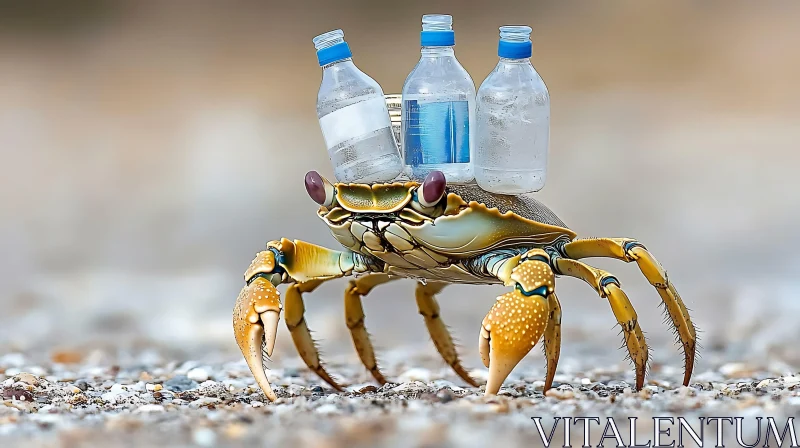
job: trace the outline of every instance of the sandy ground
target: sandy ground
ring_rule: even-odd
[[[96,351],[80,364],[43,363],[35,366],[22,353],[0,356],[0,382],[4,394],[0,406],[0,446],[305,446],[328,447],[369,446],[542,446],[532,417],[541,417],[544,428],[551,428],[555,417],[600,417],[605,426],[607,415],[618,419],[624,441],[628,440],[628,417],[639,417],[637,424],[646,441],[652,433],[651,417],[682,416],[697,427],[697,416],[745,417],[744,433],[746,441],[758,436],[755,417],[774,417],[782,429],[787,417],[800,414],[800,375],[784,364],[717,363],[723,356],[718,353],[706,353],[714,367],[697,371],[689,388],[679,385],[683,374],[678,366],[653,363],[643,391],[632,391],[632,372],[623,362],[605,364],[590,355],[563,359],[553,389],[543,394],[543,368],[517,369],[497,397],[484,397],[480,389],[467,387],[438,359],[397,350],[384,353],[383,367],[391,382],[378,387],[358,364],[330,362],[329,369],[347,384],[346,391],[338,394],[303,366],[293,364],[268,371],[279,399],[274,404],[266,401],[242,360],[220,363],[193,360],[180,363],[165,361],[153,350],[119,363]],[[573,430],[573,445],[579,445],[584,433],[579,424]],[[603,428],[590,428],[590,438],[596,445]],[[477,379],[486,380],[486,370],[481,368],[471,372]],[[703,439],[713,442],[716,432],[707,429]],[[734,428],[728,427],[723,434],[731,440]],[[561,429],[554,440],[563,443]]]

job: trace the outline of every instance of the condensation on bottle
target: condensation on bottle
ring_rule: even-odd
[[[531,28],[526,26],[502,26],[500,30],[500,40],[498,46],[499,63],[478,88],[476,103],[476,129],[475,178],[481,188],[490,192],[504,194],[521,194],[537,191],[543,188],[546,179],[550,126],[550,99],[546,85],[531,63],[532,45],[530,39]]]
[[[317,36],[313,41],[317,50],[317,55],[323,74],[317,100],[317,115],[337,181],[370,183],[391,181],[402,171],[403,165],[391,125],[384,94],[379,84],[356,67],[352,60],[352,54],[341,30],[336,30]]]
[[[406,174],[412,179],[421,180],[434,170],[442,171],[449,182],[458,183],[471,182],[474,178],[472,163],[475,110],[475,86],[470,76],[457,60],[454,53],[455,38],[451,15],[423,15],[421,38],[421,58],[406,79],[402,92],[402,126],[401,137]]]

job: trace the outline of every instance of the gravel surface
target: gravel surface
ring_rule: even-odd
[[[546,429],[553,425],[553,416],[641,417],[646,420],[653,416],[771,416],[777,419],[800,414],[800,376],[783,364],[756,366],[743,363],[723,363],[710,370],[697,372],[690,387],[680,387],[682,372],[675,366],[653,364],[644,391],[631,391],[632,372],[623,363],[598,368],[591,360],[567,360],[557,374],[555,388],[543,394],[543,369],[515,373],[497,397],[485,398],[479,389],[466,387],[437,359],[413,359],[420,367],[410,367],[399,355],[384,362],[384,370],[394,382],[377,387],[357,365],[330,363],[329,368],[350,383],[345,393],[336,393],[304,367],[273,367],[268,373],[280,400],[269,404],[255,385],[245,363],[164,362],[150,351],[124,365],[98,366],[103,355],[91,355],[77,364],[45,363],[33,366],[23,353],[0,355],[0,382],[3,394],[0,409],[0,446],[270,446],[461,446],[542,445],[531,417],[541,417]],[[572,445],[579,446],[582,432],[575,428]],[[476,369],[471,374],[485,381],[486,369]],[[593,432],[592,440],[600,436],[602,427]],[[652,434],[652,425],[642,431]]]

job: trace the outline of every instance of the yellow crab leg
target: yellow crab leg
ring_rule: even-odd
[[[530,251],[519,258],[519,263],[511,270],[508,280],[509,286],[513,285],[515,289],[499,297],[483,321],[480,334],[479,345],[482,360],[489,369],[489,376],[486,387],[486,395],[496,394],[504,381],[513,369],[540,339],[545,332],[548,324],[549,304],[547,297],[555,291],[554,274],[549,264],[549,256],[541,249]]]
[[[346,324],[351,333],[352,339],[357,352],[363,364],[371,373],[378,383],[384,385],[387,381],[379,369],[377,363],[373,347],[364,324],[365,317],[362,305],[362,296],[366,295],[376,286],[399,278],[380,273],[360,277],[350,282],[344,296]]]
[[[621,238],[598,238],[576,240],[566,244],[563,248],[566,256],[575,259],[594,257],[607,257],[629,262],[635,261],[650,284],[654,286],[662,299],[669,317],[682,344],[685,360],[685,371],[683,385],[688,386],[691,378],[696,352],[696,329],[690,318],[688,311],[676,289],[669,280],[666,272],[652,254],[640,243],[633,239]]]
[[[555,265],[560,274],[578,278],[585,281],[596,290],[601,297],[608,299],[614,314],[623,332],[625,342],[629,355],[635,366],[636,380],[636,390],[642,389],[643,385],[648,357],[648,349],[645,338],[639,325],[636,312],[624,291],[619,286],[617,279],[608,273],[576,260],[561,258],[555,258]]]
[[[329,384],[338,391],[342,391],[343,387],[336,382],[328,373],[322,364],[316,344],[312,337],[304,316],[305,309],[302,294],[307,292],[311,292],[327,280],[311,280],[306,282],[293,284],[288,287],[285,294],[285,315],[286,323],[299,354],[307,366]]]
[[[561,305],[555,293],[551,293],[547,297],[549,312],[546,329],[544,335],[544,352],[547,362],[547,369],[545,383],[543,390],[546,391],[550,389],[552,385],[560,355],[561,341]]]
[[[478,383],[472,378],[461,364],[455,345],[449,331],[440,316],[440,309],[435,297],[447,284],[442,282],[429,282],[425,284],[418,282],[415,293],[418,308],[420,313],[423,317],[427,328],[434,344],[443,359],[448,363],[458,376],[462,378],[465,382],[474,387],[479,387]]]
[[[267,250],[258,253],[243,277],[246,283],[238,297],[233,312],[233,325],[236,341],[259,386],[269,400],[273,401],[277,398],[269,383],[264,370],[264,356],[272,356],[281,308],[280,299],[276,286],[282,283],[301,283],[291,286],[287,292],[287,321],[295,343],[304,361],[334,387],[338,387],[322,368],[303,316],[304,309],[300,295],[304,289],[309,291],[325,280],[360,273],[382,271],[384,267],[382,262],[351,252],[340,252],[300,241],[283,240],[267,242]]]

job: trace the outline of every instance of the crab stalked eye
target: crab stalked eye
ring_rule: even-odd
[[[317,203],[326,207],[332,205],[334,198],[334,188],[332,184],[315,171],[309,171],[305,177],[305,183],[306,189],[310,197]]]
[[[441,171],[433,171],[427,175],[419,189],[417,196],[420,204],[426,207],[432,207],[436,205],[443,196],[445,192],[446,183],[446,179],[444,175]]]

